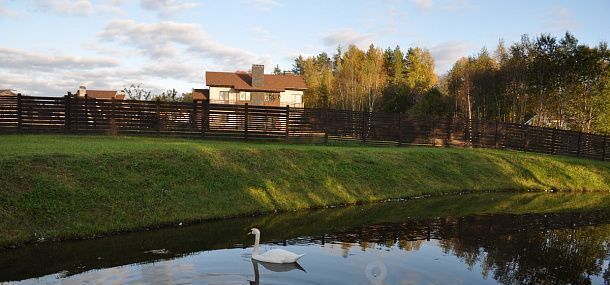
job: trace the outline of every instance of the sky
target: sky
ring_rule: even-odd
[[[13,89],[25,94],[43,96],[61,96],[83,84],[89,89],[121,89],[132,84],[139,84],[156,92],[174,88],[182,92],[205,87],[204,71],[246,71],[254,64],[264,64],[267,74],[278,64],[282,70],[290,70],[297,55],[311,56],[322,52],[335,53],[337,47],[352,44],[365,48],[372,44],[383,48],[399,46],[405,50],[415,46],[430,49],[436,63],[435,72],[440,75],[446,72],[457,59],[474,54],[483,47],[494,50],[500,38],[509,44],[520,39],[523,34],[534,36],[544,33],[561,36],[568,30],[583,43],[591,45],[610,40],[610,0],[553,1],[537,0],[484,0],[319,0],[227,0],[217,1],[171,0],[0,0],[0,89]]]

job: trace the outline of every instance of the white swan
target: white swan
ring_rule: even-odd
[[[252,255],[252,259],[263,262],[272,263],[284,264],[285,263],[294,263],[305,254],[298,255],[289,251],[281,249],[274,249],[266,252],[262,254],[259,254],[260,229],[252,228],[250,234],[255,235],[255,241]]]

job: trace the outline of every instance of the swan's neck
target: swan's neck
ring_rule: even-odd
[[[253,256],[257,256],[259,253],[259,246],[260,238],[260,234],[257,233],[255,236],[255,241],[253,249]]]

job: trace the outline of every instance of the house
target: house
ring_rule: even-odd
[[[567,125],[565,120],[561,120],[556,118],[551,117],[553,116],[535,114],[534,116],[533,116],[528,120],[524,123],[525,125],[538,126],[550,128],[556,128],[566,130],[568,129],[568,125]]]
[[[303,108],[303,93],[307,88],[303,78],[300,76],[289,74],[264,74],[264,65],[252,65],[252,72],[206,72],[206,83],[209,88],[209,98],[211,103],[226,104],[243,104],[247,103],[252,105],[267,106],[286,106]]]
[[[0,90],[0,96],[16,96],[19,94],[14,90],[7,89],[5,90]]]
[[[101,99],[105,99],[109,100],[113,99],[120,100],[124,100],[125,98],[125,92],[121,90],[122,91],[110,90],[89,90],[84,86],[80,86],[75,95],[78,98],[83,98],[88,97],[86,98]]]

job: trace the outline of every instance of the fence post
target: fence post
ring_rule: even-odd
[[[582,132],[579,131],[578,136],[577,153],[577,157],[580,157],[581,147],[582,136]]]
[[[244,106],[244,141],[248,142],[248,120],[249,122],[248,115],[248,103],[245,103]]]
[[[465,121],[464,132],[465,145],[466,147],[471,146],[470,133],[471,120],[470,119],[466,119]]]
[[[397,114],[398,123],[397,121],[398,135],[398,146],[401,146],[402,144],[402,130],[401,123],[402,119],[401,114],[399,111]]]
[[[69,133],[70,131],[70,120],[71,122],[70,115],[70,106],[71,94],[69,91],[68,93],[64,98],[64,131],[65,133]]]
[[[324,127],[323,125],[324,131],[324,144],[327,144],[328,142],[328,104],[325,103],[323,107],[323,111],[324,121],[323,120]]]
[[[201,136],[204,137],[207,129],[207,124],[206,126],[207,121],[209,102],[207,99],[203,99],[202,101],[201,116]]]
[[[552,131],[551,149],[551,154],[554,155],[555,155],[556,150],[555,149],[557,128],[553,128]]]
[[[500,140],[504,143],[503,144],[500,148],[505,149],[509,148],[510,150],[510,146],[507,142],[507,129],[509,128],[510,124],[510,123],[503,122],[501,123],[502,127],[502,135],[501,133],[502,139]]]
[[[161,103],[159,99],[156,100],[155,108],[157,123],[156,129],[157,135],[159,135],[161,130],[161,122],[160,105]]]
[[[111,100],[111,115],[110,124],[109,129],[110,127],[110,132],[114,135],[118,134],[118,124],[115,119],[115,110],[116,100],[114,96]]]
[[[494,146],[497,150],[498,146],[498,127],[499,123],[497,119],[495,121],[495,125],[494,142]]]
[[[17,96],[17,116],[18,132],[21,133],[22,133],[22,96],[23,95],[19,94]]]
[[[528,135],[529,125],[525,125],[524,129],[524,133],[523,140],[524,138],[523,144],[523,148],[526,153],[528,150]]]
[[[446,138],[446,146],[453,146],[453,131],[455,116],[451,116],[451,117],[448,121],[449,126],[447,131]],[[447,120],[446,118],[445,120]]]
[[[78,133],[78,129],[81,110],[79,101],[78,94],[75,94],[73,98],[70,101],[70,111],[74,110],[77,112],[71,114],[71,121],[70,125],[72,134],[73,133]]]
[[[205,120],[205,129],[206,131],[210,131],[210,126],[211,110],[210,112],[211,107],[210,100],[208,99],[206,99],[205,106],[206,113]]]
[[[285,129],[286,127],[285,134],[285,142],[288,142],[289,138],[289,128],[290,110],[290,106],[288,105],[286,105],[286,120]]]
[[[367,113],[366,111],[362,111],[362,121],[361,134],[361,138],[363,143],[366,143],[366,137],[365,133],[366,127],[366,117]]]
[[[606,148],[607,142],[607,136],[608,135],[604,134],[603,144],[602,155],[602,161],[605,161],[606,159],[606,150],[607,146]]]
[[[189,127],[191,131],[196,131],[197,113],[197,101],[195,100],[193,100],[192,105],[193,103],[193,107],[192,114],[189,121],[190,125]]]
[[[89,95],[85,94],[84,99],[84,107],[85,125],[85,129],[88,129],[89,125],[88,107],[88,96]]]

